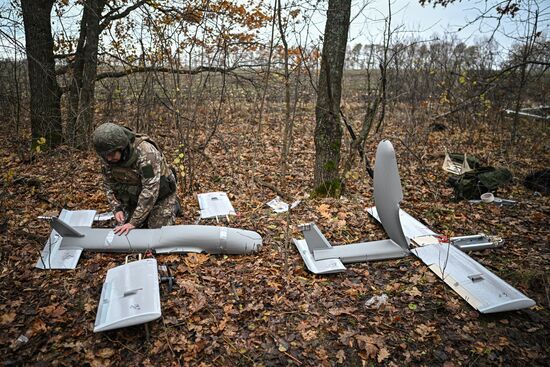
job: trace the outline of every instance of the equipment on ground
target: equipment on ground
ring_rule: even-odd
[[[308,269],[315,274],[325,274],[345,271],[345,263],[392,259],[406,256],[411,252],[423,262],[438,276],[472,306],[483,313],[490,313],[522,309],[534,306],[535,302],[517,290],[467,255],[463,251],[495,247],[503,242],[499,239],[492,239],[484,235],[458,237],[448,240],[439,235],[399,208],[399,204],[403,197],[400,179],[393,147],[389,141],[385,140],[379,143],[376,155],[376,163],[374,171],[374,195],[375,207],[369,209],[369,213],[380,221],[390,239],[349,245],[333,246],[329,243],[314,223],[300,226],[305,240],[293,240]]]

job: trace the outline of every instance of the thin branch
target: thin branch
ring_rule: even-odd
[[[98,81],[107,78],[117,78],[127,76],[135,73],[150,72],[162,72],[178,74],[191,75],[200,74],[198,73],[206,72],[229,73],[238,68],[234,67],[226,68],[216,67],[200,66],[194,69],[174,69],[166,67],[147,66],[145,67],[135,67],[120,71],[116,71],[106,72],[101,73],[96,76],[96,81]]]
[[[133,5],[128,7],[123,11],[119,13],[115,13],[121,8],[118,8],[113,11],[109,12],[104,18],[103,22],[101,22],[100,27],[100,32],[104,30],[112,21],[126,17],[128,15],[134,10],[138,8],[146,3],[146,0],[141,0],[139,1]]]

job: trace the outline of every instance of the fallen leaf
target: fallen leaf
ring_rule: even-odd
[[[435,327],[425,324],[420,324],[415,328],[415,332],[421,336],[421,340],[422,340],[427,337],[431,334],[435,332]]]
[[[387,349],[387,348],[384,347],[379,350],[377,358],[378,363],[380,363],[384,360],[390,356],[390,354]]]
[[[329,313],[334,316],[338,316],[343,314],[347,314],[352,315],[357,311],[357,308],[353,307],[344,307],[346,308],[342,308],[332,309],[329,311]]]
[[[16,317],[16,313],[12,312],[11,313],[7,313],[3,314],[0,318],[0,324],[8,324],[14,321]]]
[[[115,350],[110,348],[104,348],[102,349],[101,349],[97,352],[96,353],[97,356],[101,358],[106,359],[111,357],[115,354]]]
[[[332,217],[331,213],[330,212],[330,206],[326,204],[322,204],[318,207],[319,213],[320,211],[321,216],[327,219],[331,219]]]
[[[336,353],[336,357],[339,364],[343,364],[343,363],[345,359],[345,352],[341,349]]]
[[[189,253],[184,259],[185,264],[190,268],[194,268],[198,267],[209,260],[209,255],[207,254],[203,254]]]
[[[422,294],[418,289],[417,287],[413,287],[412,289],[405,291],[405,293],[410,295],[411,296],[415,297],[417,296],[421,296]]]
[[[61,317],[66,313],[66,308],[58,304],[53,304],[55,305],[52,305],[41,308],[42,314],[50,319],[60,322],[61,321],[65,321],[65,317]]]
[[[36,318],[38,319],[35,319],[31,325],[31,326],[27,332],[28,337],[31,337],[35,335],[44,331],[47,331],[47,326],[44,321],[40,320],[42,319]]]

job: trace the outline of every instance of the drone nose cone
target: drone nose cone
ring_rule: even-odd
[[[253,253],[258,252],[261,250],[263,242],[262,238],[258,233],[251,231],[245,231],[247,232],[243,234],[250,240],[248,240],[247,249],[251,249],[247,252]]]

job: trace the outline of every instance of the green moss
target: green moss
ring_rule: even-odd
[[[506,274],[506,279],[513,279],[514,283],[518,283],[526,286],[530,288],[536,289],[544,286],[547,282],[547,275],[544,270],[534,269],[520,269],[522,270],[512,271]]]
[[[318,197],[339,197],[342,191],[342,183],[340,179],[336,179],[324,182],[313,190],[312,196],[313,198]]]
[[[327,171],[332,171],[336,169],[336,164],[333,160],[326,162],[324,165],[324,169]]]

